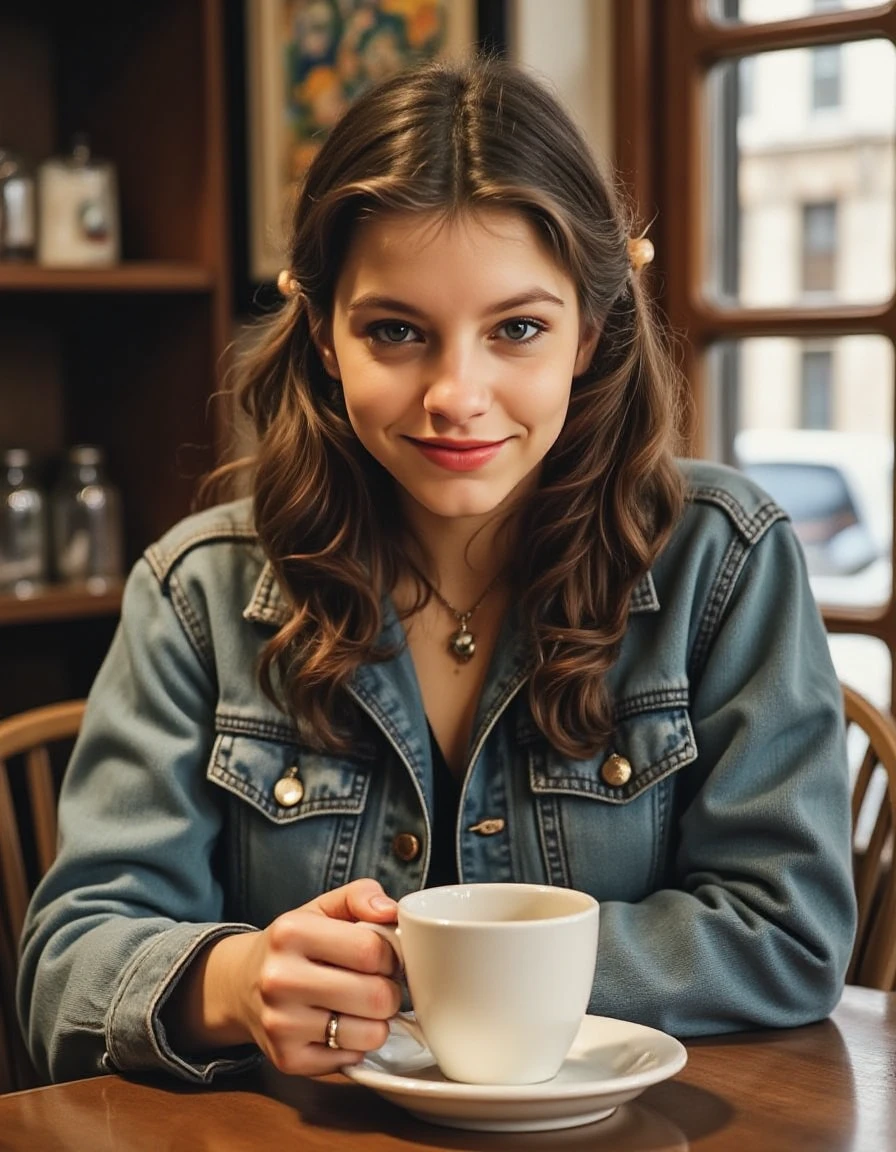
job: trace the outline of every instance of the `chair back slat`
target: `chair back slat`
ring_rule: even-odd
[[[26,756],[26,776],[33,823],[36,854],[39,873],[43,876],[55,858],[57,847],[57,798],[48,746],[41,744],[29,751]]]
[[[854,782],[852,800],[854,880],[858,911],[857,934],[847,976],[847,982],[888,990],[896,990],[896,870],[894,866],[894,828],[896,824],[896,722],[890,714],[879,709],[854,689],[843,686],[846,724],[849,732],[860,731],[866,747]]]
[[[85,702],[77,700],[40,707],[0,721],[0,899],[0,1049],[0,1092],[34,1086],[38,1082],[17,1026],[15,1007],[15,966],[19,943],[33,881],[44,874],[55,857],[57,842],[57,794],[49,747],[62,741],[73,742],[80,728]]]
[[[18,944],[29,896],[27,879],[22,848],[22,841],[6,761],[0,758],[0,889],[3,895],[8,934],[11,941]]]

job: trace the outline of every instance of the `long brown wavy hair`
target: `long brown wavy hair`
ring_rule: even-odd
[[[377,644],[383,620],[382,598],[409,569],[395,515],[394,480],[360,445],[311,337],[316,324],[332,315],[335,286],[358,219],[382,212],[443,213],[446,218],[482,207],[518,211],[530,221],[578,290],[582,321],[600,326],[602,334],[590,369],[574,380],[566,424],[543,464],[539,487],[519,516],[519,537],[527,542],[514,563],[515,592],[534,655],[528,697],[535,722],[561,754],[591,756],[611,735],[614,716],[604,681],[626,631],[631,593],[666,541],[682,508],[682,483],[674,458],[681,387],[642,284],[629,259],[629,221],[573,121],[541,83],[507,62],[482,58],[457,65],[431,64],[385,81],[356,100],[329,136],[310,167],[295,204],[288,270],[298,290],[269,318],[238,366],[240,403],[254,424],[259,443],[252,463],[255,524],[261,544],[291,602],[292,617],[267,644],[260,663],[261,684],[324,748],[348,747],[346,684],[359,664],[390,657]],[[429,595],[419,584],[418,608]]]

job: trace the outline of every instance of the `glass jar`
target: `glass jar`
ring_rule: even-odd
[[[51,267],[90,267],[115,265],[120,259],[120,227],[116,168],[111,162],[94,158],[85,137],[79,135],[70,154],[47,159],[39,168],[38,181],[39,219],[37,257],[41,265]]]
[[[54,565],[57,580],[69,584],[84,584],[89,592],[102,592],[123,576],[123,560],[121,503],[118,488],[107,478],[104,451],[96,445],[76,445],[69,450],[51,497]]]
[[[23,157],[7,149],[0,147],[0,260],[30,260],[34,258],[36,245],[36,216],[35,177],[30,165]]]
[[[0,592],[26,597],[40,590],[48,579],[48,537],[45,496],[37,485],[31,453],[25,448],[10,448],[0,453]]]

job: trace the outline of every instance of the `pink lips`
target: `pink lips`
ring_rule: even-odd
[[[409,438],[410,442],[416,447],[427,460],[447,470],[459,472],[474,471],[483,466],[495,457],[504,445],[504,440],[494,441],[430,439],[424,440]]]

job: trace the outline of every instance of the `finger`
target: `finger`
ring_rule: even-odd
[[[305,906],[306,910],[320,913],[332,919],[352,921],[365,920],[386,923],[394,922],[397,915],[397,903],[388,896],[378,882],[371,878],[364,878],[323,894]]]
[[[309,994],[308,1002],[341,1014],[358,1016],[373,1021],[386,1021],[400,1009],[402,998],[400,986],[394,981],[384,976],[357,975],[338,968],[326,968],[322,966],[318,975],[314,992]]]
[[[388,1038],[389,1026],[387,1021],[373,1020],[344,1013],[324,1013],[322,1017],[322,1042],[330,1052],[342,1050],[345,1054],[362,1053],[375,1050],[383,1046]],[[327,1043],[329,1024],[334,1015],[336,1016],[335,1041],[337,1046],[334,1050]]]
[[[334,1041],[339,1047],[331,1047],[327,1042],[329,1022],[333,1015],[329,1010],[307,1008],[297,1013],[273,1010],[267,1013],[264,1030],[258,1038],[259,1046],[273,1065],[282,1071],[292,1074],[319,1075],[335,1071],[347,1064],[357,1063],[367,1051],[381,1047],[388,1035],[388,1023],[338,1013]]]
[[[375,1020],[386,1020],[399,1010],[402,998],[400,986],[387,976],[362,974],[326,964],[305,963],[296,966],[289,972],[282,970],[264,978],[260,989],[262,1002],[279,1021],[295,1020],[300,1028],[307,1031],[308,1027],[302,1019],[305,1009],[334,1011]],[[311,1038],[316,1038],[311,1025]]]
[[[289,957],[302,956],[310,961],[368,974],[394,975],[398,970],[398,961],[390,944],[379,935],[359,923],[348,923],[323,916],[313,916],[301,909],[278,918],[268,929],[273,950]]]

